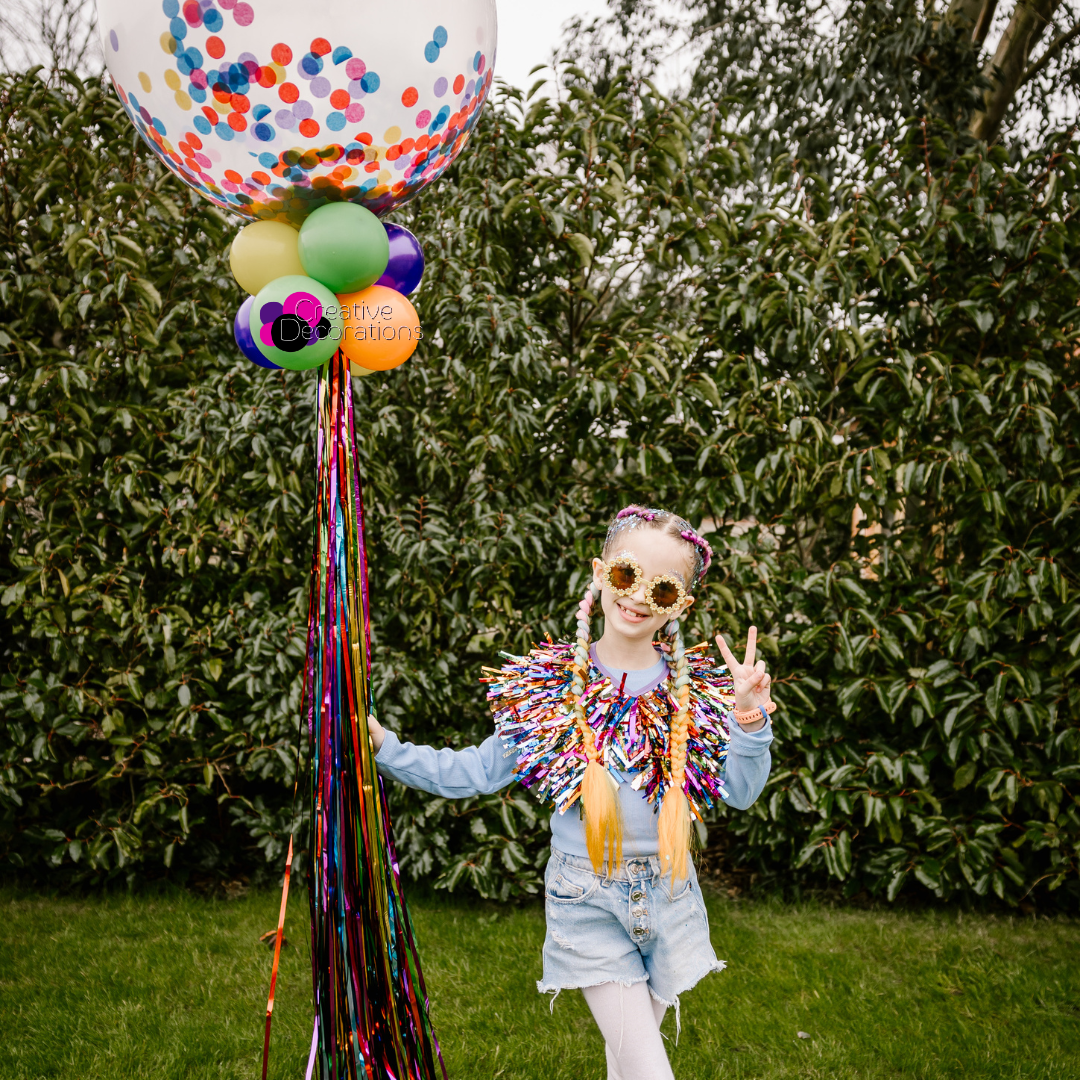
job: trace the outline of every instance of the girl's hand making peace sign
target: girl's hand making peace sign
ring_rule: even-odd
[[[732,676],[737,710],[743,712],[760,708],[771,701],[771,677],[766,671],[765,661],[759,659],[755,664],[756,646],[756,626],[751,626],[748,631],[744,660],[740,663],[733,655],[722,635],[717,635],[716,642]],[[752,730],[765,724],[760,712],[753,722],[747,722],[747,729]]]

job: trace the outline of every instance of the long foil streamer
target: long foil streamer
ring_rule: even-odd
[[[429,1018],[429,1007],[414,936],[404,896],[383,785],[376,771],[366,718],[375,711],[371,690],[370,620],[363,512],[350,372],[340,351],[320,372],[317,391],[317,488],[310,588],[305,707],[308,725],[312,833],[308,866],[312,937],[312,968],[316,1018],[315,1063],[319,1080],[436,1080],[447,1076]]]

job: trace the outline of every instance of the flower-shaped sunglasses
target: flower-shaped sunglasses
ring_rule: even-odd
[[[680,579],[675,574],[663,573],[646,581],[641,567],[633,557],[627,554],[622,554],[609,561],[603,561],[602,583],[616,596],[631,595],[643,584],[645,601],[655,614],[668,616],[676,614],[689,597]]]

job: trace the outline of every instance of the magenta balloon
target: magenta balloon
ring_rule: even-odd
[[[280,370],[280,366],[267,359],[259,350],[250,329],[250,320],[251,312],[254,302],[254,296],[248,296],[237,312],[234,321],[234,337],[238,346],[247,359],[261,367],[271,369]]]
[[[422,247],[417,239],[407,228],[391,223],[385,223],[390,252],[387,269],[375,284],[386,286],[406,295],[414,291],[419,284],[424,271],[425,263]]]

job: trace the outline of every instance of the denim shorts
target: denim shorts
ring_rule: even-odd
[[[545,880],[547,930],[543,950],[543,979],[537,984],[539,992],[557,995],[559,991],[615,982],[628,986],[646,980],[652,997],[667,1006],[678,1008],[678,997],[710,972],[724,969],[725,963],[717,959],[711,944],[706,909],[692,864],[687,878],[677,882],[673,890],[671,875],[662,878],[657,856],[627,859],[611,878],[594,872],[590,861],[552,849]]]

